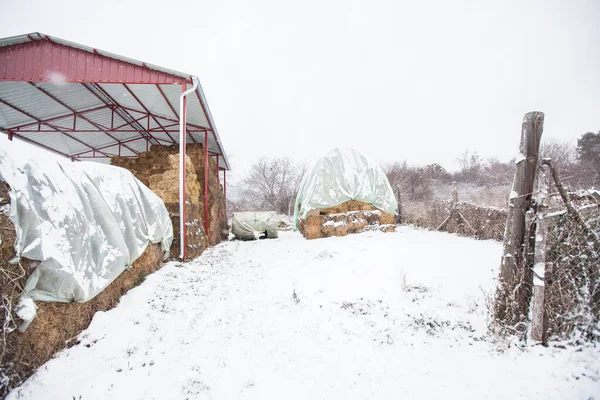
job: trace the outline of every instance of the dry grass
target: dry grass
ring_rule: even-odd
[[[114,307],[118,302],[121,296],[129,290],[143,282],[144,278],[161,267],[163,254],[160,248],[160,244],[150,244],[140,258],[135,261],[132,267],[121,274],[103,291],[91,300],[84,303],[54,303],[38,302],[37,316],[26,331],[22,333],[15,330],[7,334],[6,351],[0,365],[0,370],[10,379],[5,387],[0,387],[0,396],[7,394],[8,390],[26,379],[41,365],[47,361],[57,352],[76,343],[76,338],[89,324],[97,311],[106,311]]]
[[[358,233],[370,226],[374,226],[378,227],[383,225],[387,227],[382,231],[386,232],[393,231],[388,227],[394,223],[394,215],[385,213],[373,206],[359,201],[351,200],[331,208],[316,210],[310,210],[307,214],[306,218],[300,221],[299,229],[305,238],[312,239],[334,236],[343,236],[354,233]]]
[[[479,239],[492,239],[501,241],[503,238],[507,215],[506,210],[495,207],[484,207],[468,202],[457,202],[457,211],[466,219],[468,225],[458,218],[453,218],[444,226],[444,231],[472,237]],[[409,202],[403,204],[402,213],[402,223],[409,224],[433,230],[436,230],[449,215],[451,205],[451,201],[430,201],[428,202]]]

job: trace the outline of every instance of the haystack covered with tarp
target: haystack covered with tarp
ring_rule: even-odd
[[[315,163],[305,176],[301,183],[295,204],[294,215],[295,225],[307,239],[331,236],[341,236],[381,227],[385,230],[390,230],[397,210],[397,203],[390,184],[383,170],[377,165],[370,162],[366,157],[356,150],[347,148],[335,148]]]
[[[251,240],[271,238],[278,238],[278,219],[276,213],[273,211],[263,211],[261,212],[234,212],[232,219],[232,232],[237,240]]]
[[[101,164],[84,162],[22,160],[0,149],[0,179],[11,187],[10,219],[14,223],[16,235],[15,252],[17,256],[40,262],[32,272],[24,286],[24,296],[33,300],[61,302],[85,302],[97,295],[139,257],[150,243],[161,243],[162,250],[167,256],[173,237],[171,220],[162,200],[125,169]],[[32,309],[31,318],[36,313]]]

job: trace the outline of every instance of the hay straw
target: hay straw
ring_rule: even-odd
[[[334,207],[310,210],[305,218],[299,221],[299,229],[305,238],[312,239],[335,236],[344,236],[349,234],[361,232],[369,227],[378,227],[382,225],[394,224],[394,216],[383,212],[371,205],[361,202],[355,200],[351,200]]]
[[[0,368],[10,379],[9,387],[0,389],[0,397],[8,393],[8,388],[17,386],[21,382],[31,376],[38,367],[47,361],[57,352],[78,343],[76,339],[80,332],[87,328],[94,314],[98,311],[106,311],[114,307],[118,302],[121,296],[130,289],[140,284],[146,276],[159,269],[162,265],[162,252],[159,244],[150,244],[140,258],[135,261],[131,268],[123,272],[104,290],[90,301],[83,303],[58,303],[38,302],[37,316],[26,331],[22,333],[15,330],[9,333],[4,357],[1,361]]]
[[[187,172],[186,176],[187,196],[189,204],[187,208],[188,232],[186,240],[188,245],[186,254],[189,260],[200,255],[208,245],[216,245],[227,237],[228,227],[225,212],[225,201],[222,187],[218,179],[217,169],[215,161],[209,157],[208,161],[209,169],[208,173],[209,197],[209,235],[205,235],[204,222],[204,150],[201,144],[193,143],[187,145],[186,168]],[[149,152],[142,153],[136,158],[113,157],[111,163],[129,170],[160,197],[165,203],[172,219],[175,239],[171,247],[171,259],[177,259],[179,255],[179,171],[179,150],[177,146],[152,145]]]

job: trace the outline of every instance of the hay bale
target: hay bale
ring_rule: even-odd
[[[392,224],[384,224],[379,227],[379,230],[384,233],[395,232],[396,228],[396,225]]]
[[[334,207],[323,209],[315,209],[308,212],[305,218],[299,221],[299,229],[305,238],[312,239],[335,236],[344,236],[349,234],[362,232],[368,227],[378,227],[382,225],[394,224],[394,216],[381,211],[372,205],[361,202],[355,200],[351,200]]]
[[[140,284],[147,275],[159,269],[162,265],[163,254],[159,244],[150,244],[139,259],[135,261],[130,269],[124,271],[102,292],[86,303],[54,303],[38,302],[37,316],[26,331],[22,333],[16,330],[17,318],[14,312],[14,306],[22,292],[24,284],[38,262],[24,259],[17,263],[9,263],[15,256],[14,244],[16,236],[14,227],[7,214],[9,186],[0,180],[0,269],[0,291],[2,295],[2,302],[0,306],[0,347],[0,376],[6,376],[6,382],[0,382],[0,398],[4,398],[12,388],[17,386],[31,375],[41,365],[47,361],[58,351],[76,343],[76,336],[88,326],[95,312],[109,310],[117,304],[121,296],[130,289]]]
[[[204,229],[204,150],[202,144],[192,143],[187,145],[186,166],[187,173],[186,178],[187,200],[190,203],[187,208],[188,232],[186,240],[188,244],[187,257],[192,259],[200,255],[203,250],[209,245],[214,245],[227,238],[228,228],[225,212],[225,200],[223,194],[223,189],[218,178],[217,167],[215,161],[209,157],[208,164],[209,168],[208,177],[209,194],[208,198],[209,220],[209,231],[207,235]],[[179,254],[179,146],[152,145],[150,151],[139,154],[137,158],[114,157],[110,160],[112,164],[128,169],[162,199],[170,213],[173,224],[175,238],[171,247],[171,259],[177,259]]]

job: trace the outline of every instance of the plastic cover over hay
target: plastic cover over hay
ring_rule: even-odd
[[[333,207],[350,200],[355,200],[369,204],[388,214],[397,214],[397,203],[391,186],[384,172],[378,165],[370,163],[367,158],[354,149],[344,148],[336,148],[318,160],[314,166],[308,171],[301,183],[296,200],[294,212],[294,220],[297,228],[300,220],[306,218],[308,212],[312,209],[323,209]]]
[[[259,239],[261,234],[266,233],[267,238],[278,238],[278,224],[279,222],[276,213],[273,211],[264,211],[262,212],[234,212],[232,220],[232,231],[236,238],[242,240],[250,240]]]
[[[17,238],[15,249],[18,256],[41,261],[25,284],[25,293],[35,300],[65,302],[84,302],[94,297],[106,287],[141,255],[150,243],[160,243],[163,251],[167,254],[174,235],[171,220],[162,200],[139,181],[129,171],[117,167],[88,162],[50,161],[27,160],[15,157],[0,149],[0,178],[11,186],[11,205],[10,216],[16,228]]]

